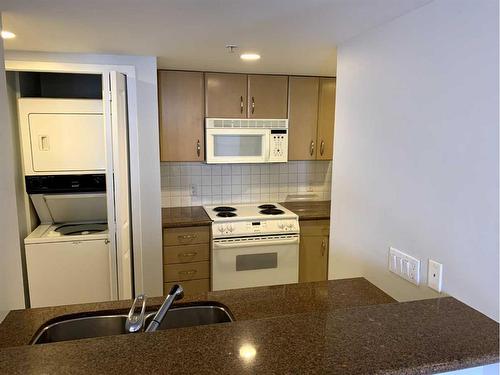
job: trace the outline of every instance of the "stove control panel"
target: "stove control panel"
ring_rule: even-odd
[[[246,236],[262,234],[299,233],[299,224],[297,219],[285,219],[283,220],[273,220],[251,221],[240,221],[225,223],[212,223],[212,233],[214,238],[219,237],[227,237]]]

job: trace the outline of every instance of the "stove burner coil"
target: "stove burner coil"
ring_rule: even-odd
[[[266,215],[280,215],[285,213],[283,210],[275,208],[270,208],[262,210],[261,209],[260,213]]]
[[[233,212],[229,211],[222,211],[217,214],[218,217],[233,217],[237,216],[237,214]]]
[[[263,210],[266,209],[276,209],[277,207],[275,205],[271,204],[262,204],[264,205],[259,205],[258,208]]]
[[[218,212],[231,212],[236,211],[236,208],[227,206],[218,206],[213,209],[213,211]]]

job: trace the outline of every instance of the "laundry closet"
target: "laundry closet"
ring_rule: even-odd
[[[15,107],[19,161],[18,208],[21,224],[20,240],[24,246],[24,274],[29,306],[36,307],[115,300],[132,297],[133,284],[128,175],[128,143],[126,88],[126,77],[116,72],[109,75],[42,72],[8,72],[7,77],[11,107]],[[112,90],[116,101],[103,99],[103,89]]]

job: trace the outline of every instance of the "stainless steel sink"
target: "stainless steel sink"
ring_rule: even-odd
[[[119,314],[115,315],[98,315],[69,318],[45,325],[41,328],[30,344],[40,344],[81,339],[107,336],[125,334],[129,334],[125,329],[125,323],[127,318],[127,314]],[[214,303],[205,303],[203,304],[193,304],[186,306],[174,307],[168,311],[166,317],[158,329],[161,330],[211,324],[230,322],[235,321],[228,308],[222,305]],[[154,311],[148,313],[145,320],[145,327],[152,320],[156,312]]]
[[[217,305],[202,305],[198,306],[190,306],[173,308],[168,311],[166,317],[157,329],[162,330],[174,328],[178,328],[219,323],[232,322],[234,319],[227,308]],[[145,326],[147,327],[149,323],[153,318],[155,313],[147,314]]]

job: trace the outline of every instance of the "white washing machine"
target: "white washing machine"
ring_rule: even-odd
[[[41,223],[24,241],[25,246],[29,291],[31,307],[40,307],[80,303],[108,301],[116,298],[116,260],[110,247],[107,219],[106,197],[104,176],[97,175],[91,178],[87,176],[27,176],[27,189]]]
[[[25,246],[31,307],[40,307],[80,303],[107,301],[111,299],[111,278],[112,274],[107,223],[66,223],[64,224],[40,224],[25,240]]]

